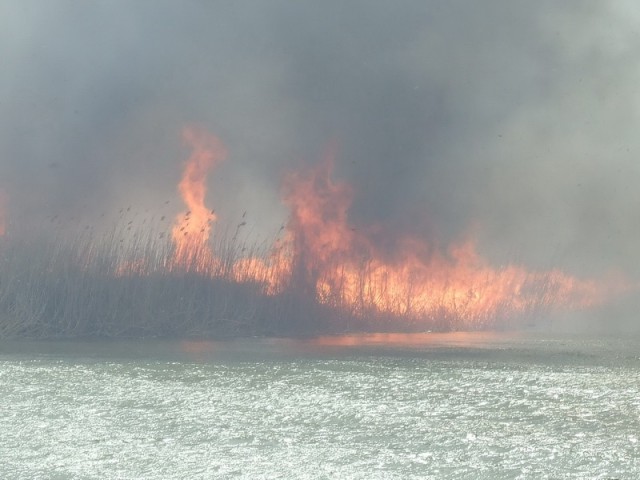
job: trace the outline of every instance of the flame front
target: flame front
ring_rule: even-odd
[[[209,209],[205,204],[206,189],[206,177],[209,170],[225,159],[227,152],[221,141],[216,137],[195,128],[186,128],[183,132],[183,141],[192,148],[192,152],[185,165],[183,174],[178,189],[188,209],[176,216],[176,222],[172,230],[172,238],[175,248],[174,266],[186,267],[190,270],[201,272],[211,272],[215,260],[211,253],[207,243],[210,235],[211,225],[217,218],[214,211]]]
[[[215,213],[205,205],[206,174],[226,156],[226,149],[216,137],[194,129],[186,129],[182,137],[192,150],[178,188],[188,209],[177,216],[172,230],[173,254],[169,270],[190,271],[239,283],[251,283],[259,285],[264,295],[277,295],[288,292],[343,313],[345,317],[398,323],[399,329],[412,325],[437,328],[475,329],[494,325],[498,322],[540,308],[586,308],[604,302],[609,292],[599,282],[579,279],[557,270],[536,273],[516,264],[495,268],[479,255],[472,240],[462,241],[441,251],[415,235],[395,235],[392,248],[379,246],[369,234],[373,229],[365,226],[355,229],[349,222],[349,211],[354,193],[348,184],[331,180],[333,154],[314,168],[286,175],[282,199],[291,212],[282,237],[264,254],[232,254],[221,259],[209,244],[211,225],[216,219]]]
[[[457,326],[477,327],[494,322],[497,317],[523,313],[538,306],[580,308],[591,306],[603,300],[602,288],[595,282],[579,280],[560,271],[530,272],[519,266],[511,265],[498,269],[492,268],[477,252],[473,241],[469,240],[452,246],[444,252],[439,252],[421,239],[409,236],[398,238],[395,251],[383,251],[370,240],[366,228],[354,229],[348,222],[348,213],[352,197],[351,189],[346,183],[336,183],[331,180],[332,158],[307,172],[290,175],[285,182],[285,202],[291,209],[289,228],[291,234],[295,283],[313,292],[318,301],[358,316],[372,317],[380,314],[409,321],[434,323],[455,320]]]

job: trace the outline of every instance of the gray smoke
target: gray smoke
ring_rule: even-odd
[[[444,243],[473,231],[479,238],[481,251],[497,263],[513,259],[537,267],[558,266],[577,273],[598,275],[617,268],[634,277],[640,273],[639,153],[640,7],[629,1],[398,1],[159,1],[1,0],[0,15],[0,185],[10,197],[10,222],[54,214],[89,217],[127,207],[174,214],[180,207],[176,186],[187,151],[179,136],[184,125],[196,124],[218,135],[231,151],[228,159],[210,178],[209,203],[227,218],[239,218],[245,209],[256,233],[267,235],[277,230],[287,215],[278,198],[282,173],[319,159],[329,143],[337,144],[336,176],[353,184],[356,193],[352,213],[354,225],[377,223]]]

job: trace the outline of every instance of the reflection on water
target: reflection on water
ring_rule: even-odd
[[[178,348],[183,352],[190,355],[198,356],[211,354],[215,351],[217,342],[210,341],[204,340],[194,340],[183,340],[178,343]]]
[[[210,362],[292,360],[310,358],[333,358],[377,356],[410,356],[418,358],[457,358],[545,363],[562,362],[581,362],[596,363],[637,362],[640,342],[634,338],[615,338],[548,336],[528,333],[506,332],[467,332],[427,333],[382,333],[321,336],[310,338],[253,338],[218,340],[194,339],[171,340],[161,339],[103,341],[38,341],[0,342],[0,357],[58,357],[69,359],[100,361],[104,359],[120,361],[140,360],[208,363]]]
[[[312,357],[326,358],[350,356],[407,356],[437,358],[459,357],[544,363],[555,362],[637,362],[640,358],[640,339],[632,337],[579,337],[563,335],[550,335],[527,332],[462,332],[440,333],[425,332],[421,333],[380,333],[333,335],[308,338],[251,338],[218,340],[196,339],[169,340],[165,339],[65,341],[0,341],[0,358],[31,357],[59,357],[98,361],[102,359],[128,360],[213,362],[228,361],[258,361],[274,359],[292,359]]]
[[[285,338],[260,338],[219,341],[193,339],[142,346],[139,353],[147,349],[162,355],[172,354],[186,360],[201,362],[228,360],[290,359],[313,357],[321,358],[371,356],[408,356],[430,358],[476,358],[486,360],[543,363],[577,363],[635,364],[640,361],[640,339],[636,337],[605,337],[556,335],[552,336],[528,332],[462,332],[440,333],[425,332],[421,333],[380,333],[333,335],[299,339]]]
[[[513,341],[519,337],[518,333],[479,332],[462,332],[440,333],[423,332],[425,333],[378,333],[330,335],[299,339],[291,338],[261,338],[220,341],[196,339],[185,339],[178,342],[178,348],[183,353],[197,357],[206,356],[224,352],[253,350],[268,353],[296,354],[313,353],[334,353],[339,350],[347,351],[356,351],[361,348],[374,347],[393,349],[429,349],[442,347],[469,348],[486,348]]]
[[[309,344],[316,346],[353,347],[374,346],[405,347],[451,346],[462,347],[481,347],[518,338],[517,332],[508,334],[493,332],[461,332],[439,333],[423,332],[425,333],[382,333],[356,334],[329,336],[321,336],[308,340]]]
[[[520,334],[512,332],[508,334],[497,332],[462,332],[440,333],[423,332],[425,333],[379,333],[330,335],[299,339],[285,338],[268,338],[219,341],[195,339],[186,339],[178,342],[177,347],[181,353],[194,360],[200,361],[219,356],[248,355],[256,354],[294,356],[350,354],[369,353],[373,351],[377,353],[410,352],[416,353],[447,349],[485,349],[498,348],[502,345],[510,344],[520,338]]]

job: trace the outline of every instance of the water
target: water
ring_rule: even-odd
[[[426,334],[338,337],[310,340],[249,340],[229,342],[88,342],[0,343],[0,479],[120,478],[124,479],[209,478],[360,478],[364,479],[453,478],[513,479],[518,478],[640,478],[640,342],[633,339],[578,339],[512,335]]]

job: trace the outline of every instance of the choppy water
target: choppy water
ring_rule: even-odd
[[[481,335],[428,335],[341,337],[304,341],[282,340],[250,340],[230,342],[0,343],[0,478],[138,478],[155,479],[178,478],[489,478],[640,478],[640,342],[632,339],[580,339]]]

